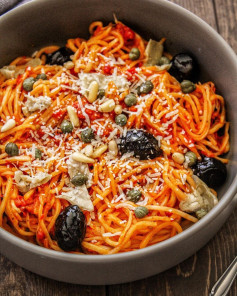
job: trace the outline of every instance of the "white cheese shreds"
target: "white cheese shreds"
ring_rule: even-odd
[[[103,237],[107,237],[120,236],[121,234],[121,232],[112,233],[108,232],[107,233],[103,233],[102,235]]]

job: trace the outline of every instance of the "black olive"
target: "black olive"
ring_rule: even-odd
[[[214,158],[204,157],[202,161],[197,162],[197,164],[193,167],[193,171],[195,175],[196,175],[204,182],[210,187],[215,189],[216,188],[220,186],[225,182],[227,175],[227,170],[225,164],[224,164],[220,161]]]
[[[55,225],[55,236],[58,243],[59,247],[65,251],[71,251],[75,250],[81,246],[81,242],[84,238],[86,230],[86,224],[85,217],[83,213],[77,205],[71,205],[66,208],[61,212],[56,220]]]
[[[195,81],[197,77],[197,64],[194,58],[188,54],[186,53],[182,53],[175,55],[171,61],[171,66],[169,70],[169,73],[173,76],[180,82],[184,80],[188,80]]]
[[[73,51],[70,49],[66,47],[62,47],[52,53],[48,54],[46,60],[46,64],[55,65],[53,64],[62,65],[66,62],[71,60],[70,56],[73,55]]]
[[[125,136],[121,137],[120,142],[118,145],[121,154],[129,153],[133,152],[135,157],[137,157],[142,160],[153,159],[157,157],[161,154],[161,150],[158,142],[156,138],[151,134],[142,130],[131,129],[133,130],[128,130]]]

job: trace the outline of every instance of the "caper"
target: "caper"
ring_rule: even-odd
[[[129,57],[131,60],[135,60],[139,59],[140,55],[140,52],[138,48],[132,48],[130,52],[129,53]]]
[[[86,175],[82,173],[78,173],[78,174],[74,176],[71,180],[71,183],[75,186],[81,186],[85,184],[87,184],[85,183],[89,180],[88,179],[87,175]]]
[[[103,89],[99,89],[97,95],[98,98],[103,98],[101,97],[105,96],[105,90]]]
[[[42,79],[43,80],[47,80],[47,77],[45,73],[40,73],[42,74],[38,74],[36,77],[36,80]]]
[[[141,191],[137,189],[132,189],[128,191],[127,196],[128,200],[133,202],[136,203],[139,201],[142,195]]]
[[[39,159],[39,161],[42,157],[42,153],[41,150],[40,150],[37,148],[35,148],[35,159]]]
[[[147,94],[151,92],[153,90],[154,86],[152,82],[148,80],[146,81],[140,85],[140,93],[143,94]]]
[[[131,93],[127,95],[124,100],[125,104],[129,107],[130,107],[136,104],[137,102],[137,98],[135,94],[133,94]]]
[[[5,152],[10,156],[15,156],[19,155],[19,151],[18,147],[15,143],[11,142],[9,142],[5,147]]]
[[[193,92],[196,88],[195,84],[192,82],[188,80],[183,80],[181,83],[181,89],[183,93],[189,93]]]
[[[196,164],[197,160],[197,157],[195,153],[191,151],[188,151],[185,155],[185,162],[189,165],[187,166],[191,167]]]
[[[23,81],[23,89],[29,92],[30,91],[32,91],[33,87],[33,85],[35,82],[36,81],[35,78],[31,77],[27,78]]]
[[[140,96],[141,94],[140,87],[139,85],[136,89],[138,95]]]
[[[137,207],[134,211],[135,215],[137,218],[141,218],[145,217],[148,213],[149,212],[147,208],[142,206]]]
[[[121,126],[125,126],[127,122],[127,118],[124,114],[120,114],[115,117],[115,122],[116,124]]]
[[[159,61],[158,64],[160,66],[170,64],[170,61],[168,57],[164,56],[162,56]]]
[[[91,128],[87,128],[81,132],[81,140],[86,143],[90,143],[94,138],[94,132]]]
[[[63,120],[60,127],[61,127],[61,129],[64,134],[67,133],[71,133],[73,129],[73,126],[71,122],[67,120]]]

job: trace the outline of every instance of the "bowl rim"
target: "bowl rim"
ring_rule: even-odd
[[[70,262],[80,262],[101,263],[108,263],[124,260],[129,260],[161,251],[191,236],[196,234],[204,228],[204,226],[212,222],[234,199],[234,197],[237,192],[237,173],[227,191],[223,195],[217,205],[203,218],[189,228],[177,235],[164,241],[158,243],[151,246],[146,247],[142,249],[120,253],[105,255],[89,254],[75,254],[57,251],[45,248],[26,241],[20,238],[0,227],[0,237],[5,239],[7,242],[42,256],[48,257]],[[221,47],[225,49],[232,59],[237,72],[237,58],[235,53],[225,40],[208,24],[198,16],[186,9],[174,3],[162,0],[146,0],[146,2],[156,5],[162,6],[167,8],[186,18],[191,22],[197,23],[200,30],[207,32],[215,38]],[[32,7],[42,6],[43,2],[48,2],[48,0],[32,0],[34,1],[27,2],[4,14],[0,18],[0,26],[8,16],[12,16],[21,12],[27,8],[31,9]]]

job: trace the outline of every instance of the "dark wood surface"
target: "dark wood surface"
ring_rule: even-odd
[[[215,237],[210,242],[194,255],[182,263],[158,275],[142,280],[130,283],[110,286],[85,286],[62,283],[41,277],[23,269],[10,261],[6,258],[0,255],[0,296],[68,296],[80,295],[95,296],[142,296],[146,295],[153,296],[206,296],[216,281],[225,270],[237,254],[237,211],[235,210],[228,220]],[[237,0],[173,0],[171,1],[193,12],[217,30],[237,53]],[[237,296],[237,281],[235,281],[229,293],[229,296]]]

